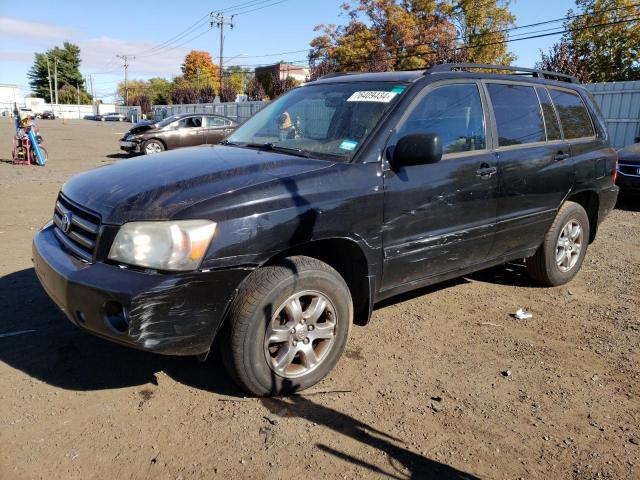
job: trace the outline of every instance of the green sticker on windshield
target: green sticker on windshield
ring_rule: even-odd
[[[406,88],[405,86],[399,85],[401,86],[396,86],[390,91],[397,94],[399,94],[403,93]]]
[[[344,150],[351,151],[352,151],[357,147],[358,143],[357,141],[349,140],[344,140],[339,146],[339,148]]]

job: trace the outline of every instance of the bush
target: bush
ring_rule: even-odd
[[[255,77],[247,84],[246,93],[250,101],[261,101],[265,99],[266,95],[265,90],[261,82]]]

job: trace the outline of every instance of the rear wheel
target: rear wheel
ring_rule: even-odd
[[[158,140],[152,139],[144,142],[141,149],[143,153],[147,155],[152,154],[160,153],[165,150],[164,144]]]
[[[589,219],[583,207],[577,203],[568,201],[560,209],[542,244],[534,256],[527,259],[527,268],[530,276],[541,283],[551,286],[563,285],[573,279],[580,269],[587,251],[590,231]]]
[[[343,278],[331,266],[310,257],[296,256],[284,259],[277,264],[264,267],[252,273],[243,284],[233,304],[223,332],[222,352],[225,365],[229,373],[242,388],[255,395],[261,396],[286,394],[307,388],[317,383],[331,371],[339,359],[347,343],[353,318],[353,310],[350,292]]]

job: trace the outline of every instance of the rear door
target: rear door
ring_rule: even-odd
[[[495,153],[500,171],[500,198],[498,202],[496,239],[492,253],[492,257],[507,256],[538,247],[555,216],[558,208],[572,187],[575,177],[568,143],[563,141],[556,113],[545,88],[537,88],[530,84],[514,82],[486,81],[485,85],[492,108],[492,119],[497,142]]]
[[[230,120],[216,116],[205,116],[204,120],[205,122],[205,143],[210,144],[218,144],[226,135],[232,131]]]
[[[387,169],[384,175],[384,219],[383,232],[384,262],[382,291],[414,283],[428,283],[430,278],[480,263],[486,259],[493,241],[497,201],[498,178],[494,155],[487,148],[487,134],[484,96],[476,81],[457,80],[429,85],[414,101],[400,122],[388,145],[387,154],[389,159],[397,141],[405,135],[418,132],[438,134],[444,149],[443,159],[438,164],[406,166],[397,170]]]

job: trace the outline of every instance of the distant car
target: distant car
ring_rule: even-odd
[[[633,191],[640,194],[640,137],[636,137],[635,143],[618,151],[618,174],[616,183],[624,192]]]
[[[41,114],[41,118],[44,119],[51,119],[51,120],[55,119],[55,115],[53,111],[45,111]]]
[[[120,141],[121,150],[133,153],[153,154],[172,149],[207,144],[217,144],[237,128],[238,123],[228,118],[219,115],[209,114],[179,114],[155,123],[140,122],[130,129]]]
[[[94,119],[100,121],[117,121],[122,122],[126,120],[126,116],[122,114],[114,112],[110,113],[104,114],[100,114],[96,115]]]

